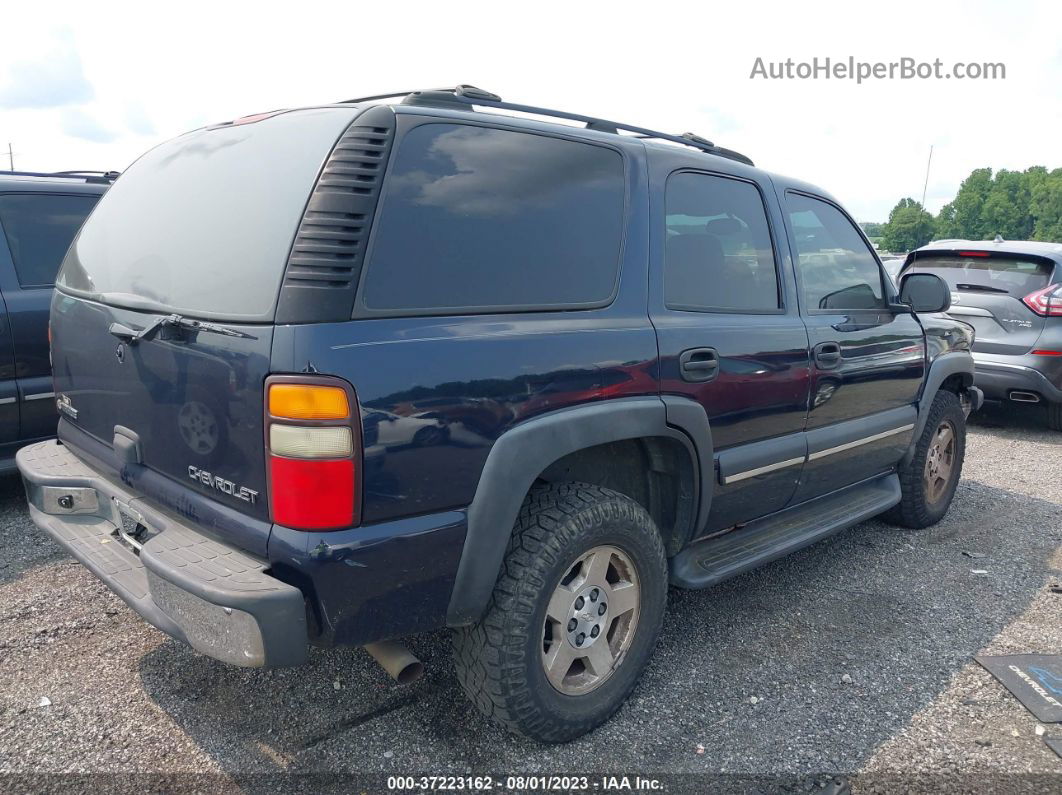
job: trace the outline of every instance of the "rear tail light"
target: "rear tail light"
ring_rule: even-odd
[[[1060,292],[1062,285],[1055,284],[1034,292],[1024,297],[1022,301],[1033,311],[1038,315],[1052,317],[1062,317],[1062,296]]]
[[[300,420],[331,420],[348,419],[350,415],[350,408],[346,390],[337,386],[314,384],[274,383],[270,385],[268,401],[270,414],[277,417]]]
[[[350,457],[353,451],[351,429],[344,427],[306,427],[292,426],[275,423],[270,427],[270,449],[273,454],[291,457],[317,459],[326,458]]]
[[[358,524],[358,463],[360,456],[352,390],[346,383],[336,379],[323,377],[275,376],[266,382],[266,400],[267,448],[271,517],[275,523],[298,530],[327,530],[347,528]]]

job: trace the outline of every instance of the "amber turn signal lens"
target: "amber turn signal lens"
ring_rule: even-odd
[[[350,417],[350,409],[346,393],[341,387],[300,384],[282,384],[270,385],[268,400],[269,412],[272,416],[292,419],[315,420],[346,419]]]

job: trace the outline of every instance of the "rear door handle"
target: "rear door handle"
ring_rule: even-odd
[[[842,358],[840,345],[835,342],[826,342],[818,344],[814,348],[814,357],[816,365],[821,369],[832,369],[838,366]]]
[[[684,351],[680,354],[679,361],[680,369],[683,380],[690,382],[705,382],[714,379],[718,374],[720,367],[718,352],[712,348],[692,348]]]

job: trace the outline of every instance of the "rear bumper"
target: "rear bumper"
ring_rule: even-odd
[[[1062,402],[1062,390],[1054,384],[1039,370],[1020,364],[985,359],[975,355],[975,384],[985,393],[985,397],[992,400],[1007,400],[1014,391],[1035,393],[1045,400],[1052,402]]]
[[[26,487],[32,520],[152,625],[205,654],[225,662],[243,666],[292,666],[306,661],[308,644],[306,609],[302,591],[267,574],[267,564],[210,537],[167,512],[160,511],[130,489],[100,475],[60,443],[53,440],[24,447],[15,458]],[[120,533],[124,525],[138,522],[148,528],[151,534],[139,549]]]

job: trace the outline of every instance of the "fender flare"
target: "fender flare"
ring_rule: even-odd
[[[467,531],[447,612],[447,626],[464,626],[479,619],[486,608],[502,566],[504,555],[523,500],[533,483],[549,465],[571,453],[605,443],[647,437],[666,437],[678,440],[689,453],[699,494],[693,495],[701,509],[701,495],[711,495],[712,459],[711,439],[706,415],[700,404],[679,398],[666,402],[658,396],[617,399],[557,410],[520,423],[501,435],[490,449],[473,499],[467,511]],[[700,420],[693,409],[678,404],[688,404],[700,411]],[[689,432],[681,426],[687,423],[694,425]],[[674,417],[679,426],[668,423]]]
[[[945,380],[957,374],[963,375],[963,387],[968,388],[973,384],[975,367],[972,355],[967,351],[951,351],[941,354],[930,363],[921,395],[917,403],[918,415],[911,443],[900,464],[905,465],[909,463],[924,429],[932,402]]]

